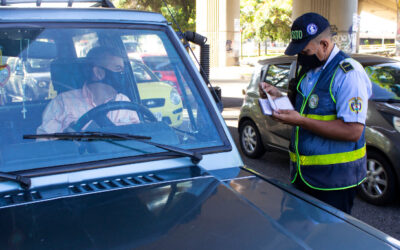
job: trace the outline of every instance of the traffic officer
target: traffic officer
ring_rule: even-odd
[[[322,16],[316,13],[306,13],[295,20],[291,29],[291,41],[285,52],[286,55],[297,55],[298,69],[297,83],[293,85],[291,93],[295,94],[294,102],[295,110],[279,110],[273,113],[273,119],[294,126],[290,146],[290,166],[291,182],[299,189],[345,212],[350,213],[356,193],[356,187],[366,179],[366,166],[365,123],[369,98],[371,94],[371,83],[362,66],[339,49],[332,40],[332,34],[329,22]],[[273,99],[282,95],[276,88],[266,83],[260,83],[260,96],[267,98],[263,91],[269,92]]]

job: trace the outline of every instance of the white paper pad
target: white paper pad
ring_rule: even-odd
[[[272,115],[272,111],[275,110],[294,110],[294,109],[288,97],[286,96],[282,96],[284,97],[280,97],[273,100],[272,98],[266,99],[259,99],[259,103],[262,111],[264,115]]]

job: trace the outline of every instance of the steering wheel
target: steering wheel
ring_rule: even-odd
[[[112,101],[105,103],[95,107],[84,114],[72,125],[69,127],[76,131],[81,131],[84,126],[89,122],[93,120],[98,124],[102,126],[116,126],[107,116],[108,112],[116,110],[120,110],[123,109],[136,111],[137,113],[142,115],[144,120],[151,122],[156,122],[157,120],[153,113],[145,106],[141,104],[124,101]]]

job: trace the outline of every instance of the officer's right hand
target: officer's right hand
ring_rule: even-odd
[[[274,98],[281,97],[282,95],[282,94],[276,87],[265,82],[261,82],[259,86],[259,91],[260,97],[264,99],[268,97],[267,96],[265,93],[266,91],[274,100]]]

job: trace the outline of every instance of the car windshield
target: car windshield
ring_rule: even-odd
[[[385,64],[380,64],[366,67],[365,69],[371,80],[372,84],[372,90],[373,94],[371,98],[373,100],[381,100],[396,99],[394,100],[400,99],[400,63],[387,63]]]
[[[133,26],[117,28],[93,28],[89,27],[77,28],[76,24],[69,27],[52,24],[48,27],[44,23],[42,28],[0,28],[0,111],[2,118],[0,122],[0,163],[1,171],[8,172],[77,164],[104,160],[137,159],[141,161],[166,154],[168,147],[155,147],[154,144],[167,145],[195,152],[200,151],[204,153],[219,150],[226,142],[226,137],[212,118],[217,116],[210,112],[210,103],[205,104],[198,88],[193,81],[194,77],[164,29],[145,29],[143,25],[137,28]],[[166,82],[160,79],[159,73],[155,72],[143,62],[140,55],[132,56],[132,53],[155,53],[165,56],[170,63],[170,69],[176,77],[176,82]],[[77,140],[65,133],[78,132],[83,131],[146,136],[150,144],[135,140],[114,140],[109,138],[92,140],[88,139]],[[23,135],[49,134],[64,133],[62,140],[56,136],[42,137],[28,137]]]

